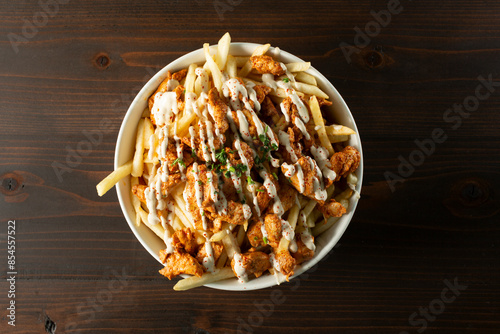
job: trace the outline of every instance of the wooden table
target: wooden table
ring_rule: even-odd
[[[1,23],[0,106],[2,131],[0,135],[1,307],[0,333],[423,333],[499,333],[500,324],[499,210],[500,169],[500,3],[496,1],[327,1],[251,1],[247,0],[181,1],[73,1],[45,7],[34,0],[19,3],[4,0],[0,6]],[[362,197],[355,215],[340,244],[316,270],[295,282],[259,291],[227,292],[204,288],[176,294],[172,289],[174,284],[158,274],[159,265],[136,240],[123,217],[114,191],[99,199],[94,186],[112,169],[116,135],[128,105],[139,89],[160,67],[207,42],[213,44],[228,30],[234,41],[268,42],[313,63],[340,91],[355,117],[363,143],[365,169]],[[15,220],[15,269],[7,268],[8,221]],[[9,301],[15,300],[17,327],[8,326]],[[15,271],[15,298],[8,297],[10,272]]]

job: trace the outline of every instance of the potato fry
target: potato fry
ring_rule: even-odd
[[[227,31],[219,41],[218,44],[218,48],[215,61],[219,69],[222,70],[225,68],[230,46],[231,39],[230,35]]]
[[[329,97],[327,94],[322,91],[319,87],[300,82],[295,82],[294,85],[295,89],[305,94],[310,95],[314,95],[321,98],[328,99]]]
[[[229,55],[227,59],[226,67],[226,71],[229,77],[231,78],[235,78],[237,75],[237,66],[236,61],[234,56]]]
[[[139,122],[137,129],[136,142],[135,152],[133,160],[132,171],[132,176],[138,177],[142,176],[144,166],[143,162],[144,146],[144,117]]]
[[[356,134],[354,130],[346,126],[333,124],[325,127],[326,133],[331,136],[347,136],[352,134]]]
[[[350,138],[346,135],[328,135],[329,141],[332,143],[344,142],[348,140]]]
[[[133,162],[131,160],[111,173],[96,186],[97,191],[99,196],[102,196],[110,189],[119,181],[123,178],[130,174],[132,170],[132,166]]]
[[[296,203],[290,210],[287,220],[293,230],[295,230],[297,222],[300,209]],[[290,243],[291,242],[284,237],[283,236],[280,240],[279,247],[277,247],[281,250],[287,250]]]
[[[221,71],[215,62],[210,54],[209,44],[207,43],[203,44],[206,59],[206,63],[211,72],[212,77],[213,79],[214,85],[218,90],[220,94],[222,91],[222,76]]]
[[[192,276],[181,280],[177,282],[173,289],[177,291],[183,291],[187,290],[207,284],[214,282],[219,281],[230,278],[235,277],[235,276],[231,268],[222,268],[213,273],[205,273],[202,277]]]
[[[149,140],[150,136],[154,134],[154,128],[152,123],[149,118],[144,118],[144,148],[149,149],[150,149],[150,142]]]
[[[295,79],[298,81],[315,86],[317,86],[317,82],[315,77],[305,72],[299,72],[295,73],[291,73],[295,75]]]
[[[184,87],[185,87],[187,93],[190,92],[194,92],[194,85],[196,78],[195,69],[196,71],[197,65],[195,64],[191,64],[188,69],[187,75],[186,75]]]
[[[307,70],[310,68],[311,64],[310,62],[292,62],[294,63],[289,63],[285,64],[286,67],[289,72],[302,72]]]
[[[326,133],[324,122],[321,112],[319,104],[317,99],[314,95],[309,98],[309,105],[312,116],[315,124],[318,129],[316,131],[318,135],[320,140],[321,146],[328,150],[329,156],[333,155],[334,151]]]
[[[242,67],[249,61],[249,57],[236,56],[234,57],[236,62],[237,67]]]

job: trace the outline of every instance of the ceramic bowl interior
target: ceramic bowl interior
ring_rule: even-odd
[[[135,144],[136,128],[143,111],[147,106],[147,100],[167,75],[167,70],[173,72],[186,68],[192,63],[203,64],[205,59],[203,49],[199,49],[177,59],[169,64],[152,77],[136,96],[129,108],[122,123],[117,140],[114,164],[116,168],[130,160],[133,156]],[[354,119],[342,97],[331,83],[320,73],[312,67],[307,72],[315,76],[321,89],[328,94],[333,104],[330,108],[331,115],[325,115],[340,124],[350,127],[356,131],[356,135],[351,135],[348,144],[357,148],[361,154],[361,162],[356,174],[359,180],[356,189],[360,194],[363,174],[363,158],[360,138]],[[130,196],[130,178],[127,177],[119,182],[116,187],[119,201],[125,217],[131,229],[137,238],[150,254],[160,262],[158,255],[159,250],[165,248],[165,244],[145,225],[135,226],[135,212],[132,205]],[[328,230],[316,238],[316,253],[314,257],[296,268],[294,277],[299,276],[317,263],[328,254],[337,243],[351,221],[358,202],[357,196],[352,196],[349,204],[348,213],[344,215]],[[239,283],[236,278],[205,285],[216,289],[227,290],[250,290],[266,288],[277,284],[276,278],[271,275],[264,275],[258,278],[254,278],[243,284]],[[260,44],[246,43],[231,43],[230,54],[237,56],[249,56]],[[283,63],[303,61],[301,59],[281,49],[277,58]],[[216,52],[216,46],[211,46],[212,55]]]

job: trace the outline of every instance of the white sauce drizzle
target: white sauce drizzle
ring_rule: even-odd
[[[152,189],[151,187],[147,187],[144,192],[145,194],[146,200],[146,204],[149,211],[148,216],[148,223],[152,225],[157,225],[160,221],[157,215],[156,206],[157,206],[155,192],[154,188]]]
[[[301,210],[299,217],[299,225],[300,223],[303,228],[303,230],[300,234],[301,239],[305,246],[309,249],[313,251],[315,251],[316,247],[314,243],[313,238],[307,225],[307,221],[306,216]]]
[[[203,265],[207,270],[207,272],[214,272],[215,270],[215,258],[212,246],[210,241],[207,239],[205,242],[205,250],[207,255],[203,258]]]
[[[289,153],[292,163],[298,162],[298,158],[294,150],[291,145],[290,138],[290,136],[285,132],[281,130],[280,130],[278,134],[278,137],[281,145],[285,146],[287,152]]]
[[[175,116],[179,111],[176,98],[176,92],[166,92],[162,93],[160,92],[155,95],[154,99],[154,103],[152,108],[152,112],[157,126],[161,126],[171,124]]]
[[[234,266],[234,270],[238,279],[240,283],[244,283],[248,281],[248,276],[244,267],[243,266],[243,261],[240,253],[235,253],[234,255],[234,259],[235,263]]]
[[[202,222],[203,230],[207,230],[207,224],[206,219],[203,208],[202,207],[202,196],[203,198],[202,185],[199,176],[198,163],[194,162],[192,170],[194,174],[195,185],[194,183],[195,189],[195,194],[198,208],[200,209],[200,214],[202,218]],[[187,200],[186,203],[187,205]]]
[[[328,158],[328,151],[324,148],[321,146],[312,146],[311,148],[311,152],[313,155],[319,167],[322,172],[323,176],[330,180],[334,181],[337,175],[334,171],[330,169],[331,165],[331,164]]]

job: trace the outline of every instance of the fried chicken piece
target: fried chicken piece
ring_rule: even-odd
[[[169,170],[169,174],[171,174],[179,172],[179,167],[181,163],[179,163],[179,158],[177,154],[177,148],[174,140],[169,137],[166,154],[167,165]],[[193,161],[193,157],[189,151],[185,152],[186,146],[182,141],[179,145],[183,153],[181,159],[185,166],[191,165]]]
[[[293,166],[298,170],[300,165],[302,175],[301,179],[299,176],[300,172],[296,171],[290,179],[289,179],[293,187],[300,193],[306,196],[314,198],[314,188],[313,179],[315,175],[315,171],[312,170],[309,162],[306,157],[301,157]],[[288,170],[284,165],[281,168],[283,174],[285,174]],[[304,188],[301,192],[301,185]]]
[[[194,254],[198,245],[197,245],[196,241],[196,237],[193,231],[189,228],[185,228],[176,231],[172,237],[172,243],[174,247],[178,250],[184,250],[188,253],[195,255]]]
[[[247,236],[250,243],[252,247],[266,246],[265,245],[263,241],[263,237],[262,230],[261,230],[263,222],[259,220],[254,220],[252,224],[249,227],[247,231]]]
[[[324,218],[327,219],[330,217],[339,217],[346,213],[346,209],[340,203],[335,201],[335,199],[331,199],[330,201],[323,204],[319,204],[318,206],[318,210],[323,213]]]
[[[243,164],[247,166],[248,170],[251,170],[254,164],[253,153],[253,152],[249,145],[245,143],[246,142],[239,140],[241,150],[243,154],[247,161],[247,164]],[[243,161],[236,147],[236,141],[234,141],[232,146],[233,150],[226,148],[226,153],[233,167],[243,163]]]
[[[243,205],[242,203],[229,200],[227,206],[227,211],[228,211],[227,215],[216,215],[216,217],[220,218],[222,221],[227,222],[231,224],[238,225],[243,225],[243,224],[248,221],[245,219]]]
[[[172,75],[170,71],[167,72],[167,76],[158,87],[156,91],[149,97],[148,102],[149,109],[152,110],[152,109],[154,102],[155,95],[158,93],[163,93],[167,91],[168,89],[169,81],[172,80],[176,80],[178,85],[187,74],[187,69],[183,69],[183,70],[177,72],[173,74]],[[177,93],[177,99],[178,101],[180,96]],[[184,89],[183,87],[181,93],[182,93]],[[153,124],[155,124],[154,121]]]
[[[180,274],[187,274],[194,275],[198,277],[202,276],[204,271],[203,267],[194,257],[187,253],[181,253],[175,250],[175,252],[166,256],[166,260],[164,268],[158,272],[170,280],[176,276]]]
[[[361,156],[358,150],[351,146],[346,146],[343,151],[334,153],[330,159],[331,167],[330,167],[337,175],[335,181],[339,181],[341,177],[347,176],[348,174],[356,171],[359,166]]]
[[[262,85],[257,85],[252,88],[255,90],[257,97],[258,102],[261,103],[263,102],[266,97],[272,90],[272,88],[268,86]]]
[[[164,197],[168,196],[171,190],[181,183],[182,179],[182,178],[181,174],[169,174],[167,182],[162,182],[161,184],[162,194]],[[137,184],[132,187],[132,193],[139,198],[139,199],[142,203],[146,203],[146,200],[144,191],[146,190],[147,186],[142,184]]]
[[[318,103],[320,107],[325,106],[331,106],[332,104],[332,102],[320,97],[317,97]]]
[[[300,264],[311,259],[314,255],[314,251],[306,247],[306,246],[302,240],[300,235],[296,235],[297,251],[297,252],[291,254],[295,260],[296,264]],[[314,242],[314,236],[313,238],[312,236],[313,240]]]
[[[282,227],[281,218],[275,214],[267,214],[265,217],[264,221],[265,229],[268,235],[267,239],[270,246],[276,249],[279,245],[280,239],[281,241]]]
[[[205,138],[205,142],[203,143],[200,136],[200,129],[199,124],[194,125],[195,132],[194,145],[194,149],[195,153],[199,160],[206,162],[204,152],[208,154],[211,157],[208,159],[212,159],[211,148],[211,144],[208,139],[207,130],[207,126],[206,122],[201,122],[201,130]],[[214,139],[213,144],[214,151],[218,151],[224,144],[219,137],[215,135],[213,124],[212,125],[212,131]],[[181,140],[184,145],[191,148],[191,152],[184,154],[192,156],[193,149],[190,137],[181,137]],[[226,139],[222,136],[224,141]]]
[[[287,212],[296,202],[297,194],[296,190],[289,186],[289,182],[283,177],[280,174],[280,188],[278,192],[278,195],[282,204],[284,212]]]
[[[250,252],[241,254],[241,263],[239,263],[245,270],[246,274],[249,276],[254,274],[258,277],[265,271],[271,268],[271,264],[269,260],[269,256],[266,253],[258,251]],[[235,275],[238,276],[235,269],[236,261],[233,257],[231,262],[231,266]]]
[[[222,253],[223,249],[223,246],[217,243],[211,243],[212,249],[213,250],[214,262],[216,262],[219,258]],[[203,244],[198,251],[197,255],[196,256],[197,261],[202,264],[204,259],[207,255],[206,250],[206,244]]]
[[[225,133],[229,126],[226,117],[227,110],[228,108],[225,102],[220,98],[218,90],[214,87],[209,91],[208,98],[209,104],[213,107],[214,113],[214,119],[217,127],[222,135]]]
[[[266,96],[261,104],[261,114],[271,120],[273,124],[278,124],[278,121],[279,123],[281,117],[279,113],[271,99],[267,96]]]
[[[139,198],[139,199],[142,203],[146,203],[145,193],[144,193],[147,187],[146,185],[137,184],[132,187],[132,193]]]
[[[256,69],[260,74],[270,73],[274,75],[279,76],[285,74],[286,70],[282,68],[280,63],[276,61],[270,56],[263,55],[261,56],[253,56],[249,58],[252,64],[252,68]]]
[[[279,264],[281,273],[286,276],[287,282],[289,278],[289,277],[293,275],[294,273],[294,269],[296,265],[296,261],[291,255],[288,249],[279,249],[274,253],[275,259]]]
[[[268,207],[271,200],[271,199],[265,187],[263,185],[258,188],[257,195],[257,202],[259,209],[261,213]],[[281,198],[280,194],[277,195]],[[269,208],[272,209],[272,207]]]

